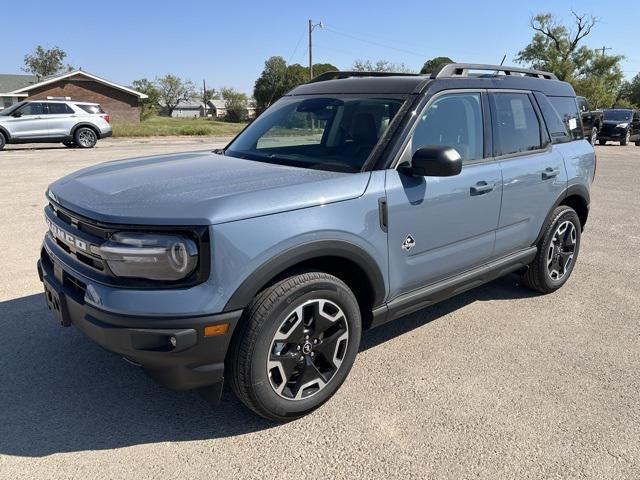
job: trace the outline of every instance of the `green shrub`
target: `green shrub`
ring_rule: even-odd
[[[205,126],[183,126],[180,130],[180,135],[201,136],[212,135],[212,130]]]

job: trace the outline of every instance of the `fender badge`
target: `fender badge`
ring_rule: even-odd
[[[408,251],[415,246],[415,241],[413,237],[409,234],[405,239],[402,245],[402,249],[406,251]]]

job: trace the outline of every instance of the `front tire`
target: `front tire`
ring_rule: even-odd
[[[97,141],[97,136],[96,132],[92,129],[88,127],[80,127],[75,131],[74,136],[74,142],[78,147],[83,148],[92,148],[96,145]]]
[[[599,145],[606,145],[607,141],[606,140],[602,140],[602,139],[598,141]]]
[[[328,401],[344,381],[352,366],[359,348],[361,333],[361,317],[357,300],[349,288],[338,278],[322,272],[308,272],[286,278],[257,295],[245,312],[233,340],[228,360],[230,383],[237,397],[249,408],[264,418],[276,421],[288,421],[304,416]]]
[[[6,140],[3,133],[0,133],[0,151],[3,150],[6,144]]]
[[[74,141],[69,140],[61,142],[63,145],[69,148],[74,148],[77,146]]]
[[[627,131],[625,137],[620,141],[620,145],[622,146],[626,146],[629,143],[630,139],[630,131]]]
[[[595,145],[597,140],[598,130],[598,128],[597,127],[593,127],[591,133],[590,140],[589,140],[591,145]]]
[[[570,276],[578,257],[581,235],[581,225],[578,215],[570,206],[559,206],[554,210],[543,235],[537,246],[538,251],[534,259],[523,276],[524,283],[530,288],[541,293],[551,293],[564,285]]]
[[[636,140],[635,142],[635,146],[640,146],[640,140]]]

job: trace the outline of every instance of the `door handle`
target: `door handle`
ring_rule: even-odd
[[[470,187],[470,193],[472,196],[484,194],[490,192],[495,188],[495,184],[490,184],[485,181],[479,181],[474,185]]]
[[[559,169],[555,169],[551,167],[547,167],[542,173],[542,179],[545,180],[553,178],[559,175],[560,171]]]

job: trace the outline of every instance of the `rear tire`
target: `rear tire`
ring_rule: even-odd
[[[2,133],[0,133],[0,150],[3,150],[6,144],[6,140],[4,134]]]
[[[74,141],[69,140],[61,142],[63,145],[69,148],[74,148],[77,146]]]
[[[74,136],[74,143],[80,148],[92,148],[96,145],[97,141],[97,136],[96,132],[92,129],[88,127],[80,127],[75,131]]]
[[[286,278],[258,294],[246,310],[234,336],[228,357],[229,378],[234,393],[249,408],[262,417],[279,422],[288,421],[304,416],[324,404],[338,389],[350,371],[359,348],[361,332],[361,318],[357,300],[349,288],[338,278],[322,272],[308,272]]]
[[[570,276],[578,257],[581,235],[581,225],[577,213],[570,207],[562,205],[556,208],[553,212],[550,220],[546,226],[545,231],[537,246],[538,251],[534,259],[523,276],[524,283],[530,288],[541,293],[551,293],[564,285]]]

